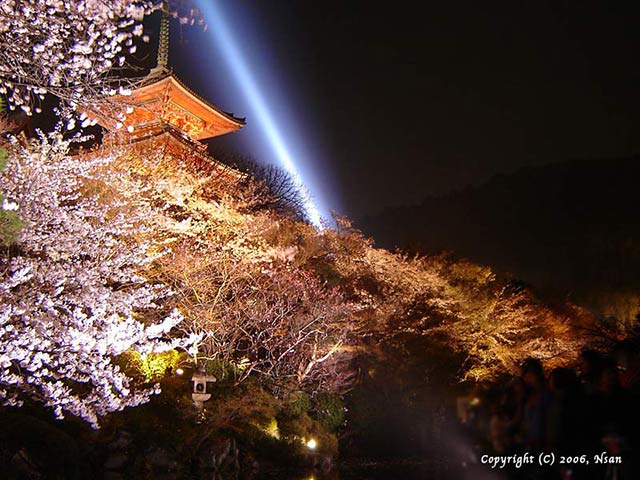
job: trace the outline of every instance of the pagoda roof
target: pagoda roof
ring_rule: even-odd
[[[136,86],[128,96],[121,95],[90,112],[102,126],[111,131],[122,129],[130,134],[133,140],[162,132],[168,126],[179,131],[194,140],[203,140],[235,131],[245,126],[245,118],[239,118],[216,107],[194,92],[175,76],[168,66],[169,42],[169,9],[168,0],[163,0],[161,24],[156,66],[146,76],[135,81]]]
[[[102,117],[100,122],[105,127],[111,130],[115,128],[125,128],[133,133],[138,130],[149,130],[160,124],[168,124],[175,128],[184,132],[193,139],[200,140],[214,137],[235,131],[245,126],[245,119],[236,117],[231,114],[221,110],[205,100],[190,89],[171,72],[167,71],[145,77],[138,88],[134,89],[129,97],[121,97],[120,102],[126,105],[128,112],[122,120],[118,121]]]
[[[196,167],[201,171],[223,173],[228,176],[240,180],[245,178],[247,174],[240,171],[233,166],[220,161],[209,153],[205,144],[191,138],[181,131],[176,129],[170,125],[164,124],[156,131],[145,136],[138,136],[134,138],[130,138],[131,145],[140,145],[144,148],[159,148],[167,154],[172,155],[178,158],[187,157],[193,158],[188,164]],[[179,148],[168,148],[169,143],[175,144]]]

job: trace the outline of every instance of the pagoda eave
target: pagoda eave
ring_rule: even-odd
[[[168,124],[183,132],[193,139],[202,140],[230,133],[242,128],[245,124],[244,119],[240,119],[220,110],[198,96],[181,82],[171,73],[156,77],[147,77],[146,83],[132,91],[130,96],[118,98],[116,103],[121,104],[128,113],[118,119],[104,115],[97,115],[100,124],[110,130],[125,128],[129,132],[152,129],[154,124]]]

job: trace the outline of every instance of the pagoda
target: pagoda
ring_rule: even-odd
[[[156,65],[146,76],[136,83],[136,87],[126,96],[120,95],[111,102],[115,107],[101,108],[87,113],[106,129],[106,138],[121,144],[138,144],[142,148],[162,149],[165,153],[184,161],[188,156],[198,164],[205,164],[218,170],[229,168],[214,160],[206,151],[206,145],[200,141],[240,130],[245,124],[245,120],[223,111],[199,96],[178,79],[169,66],[169,19],[168,2],[164,0]]]

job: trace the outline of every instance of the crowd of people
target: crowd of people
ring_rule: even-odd
[[[486,393],[473,410],[468,423],[474,435],[480,440],[481,448],[497,456],[533,454],[536,459],[535,463],[511,469],[508,478],[555,479],[563,480],[576,479],[631,480],[640,478],[636,457],[640,450],[640,357],[637,346],[631,343],[624,343],[607,355],[591,350],[582,351],[577,369],[557,368],[545,373],[542,363],[535,359],[528,359],[523,363],[520,374],[504,386]],[[538,459],[539,453],[554,453],[553,465],[540,465]]]

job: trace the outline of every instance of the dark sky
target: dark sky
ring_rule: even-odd
[[[281,83],[280,95],[272,100],[298,121],[310,148],[315,148],[313,172],[332,207],[355,218],[394,205],[416,203],[428,195],[442,193],[481,182],[498,173],[509,172],[523,166],[580,158],[624,156],[639,151],[640,19],[638,2],[573,0],[404,2],[338,1],[264,1],[232,0],[223,2],[243,25],[238,32],[242,48],[273,68],[271,79]],[[243,116],[243,101],[228,87],[230,79],[191,74],[190,70],[221,62],[210,47],[204,47],[198,37],[186,32],[188,54],[184,53],[185,45],[173,45],[172,56],[177,72],[214,102]],[[224,138],[216,144],[263,160],[259,146],[248,140],[249,131]],[[221,64],[214,75],[225,75]]]

